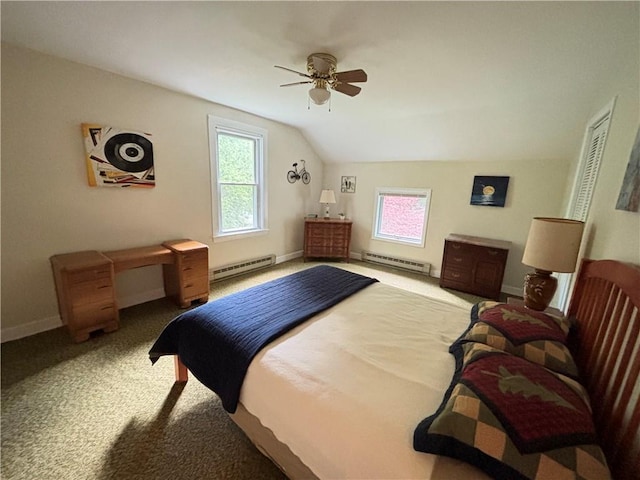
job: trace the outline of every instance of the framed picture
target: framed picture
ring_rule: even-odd
[[[640,129],[639,127],[632,149],[616,205],[615,209],[633,212],[640,212]]]
[[[151,134],[117,128],[109,126],[83,123],[81,127],[86,151],[85,161],[86,165],[88,182],[90,186],[114,187],[118,188],[129,187],[155,187],[153,144]]]
[[[510,176],[475,176],[472,189],[470,205],[504,207],[506,198],[508,185]]]
[[[355,193],[356,187],[356,177],[354,176],[342,176],[341,179],[341,192],[344,193]]]

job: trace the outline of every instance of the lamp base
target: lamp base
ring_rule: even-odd
[[[557,287],[557,279],[551,276],[551,272],[536,269],[534,273],[528,273],[525,277],[523,297],[525,306],[533,310],[539,311],[543,311],[548,307]]]
[[[327,204],[325,207],[324,219],[327,220],[331,219],[330,218],[330,214],[329,207]]]

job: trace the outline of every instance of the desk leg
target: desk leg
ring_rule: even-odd
[[[178,355],[174,355],[175,372],[175,376],[176,382],[184,383],[188,381],[188,370],[186,366],[182,363]]]

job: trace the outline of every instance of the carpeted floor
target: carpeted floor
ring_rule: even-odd
[[[174,385],[173,360],[165,356],[153,368],[148,359],[148,350],[164,326],[182,311],[166,298],[121,310],[120,330],[109,334],[100,334],[81,344],[72,343],[66,330],[62,328],[3,344],[1,352],[2,368],[1,391],[1,475],[4,480],[31,479],[283,479],[284,475],[257,450],[225,413],[216,395],[192,378],[185,386]],[[377,278],[382,282],[465,306],[477,301],[478,297],[440,289],[434,279],[354,262],[337,266]],[[317,264],[294,260],[254,273],[212,284],[210,300]]]

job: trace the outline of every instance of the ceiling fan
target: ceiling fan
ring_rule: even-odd
[[[367,81],[367,73],[360,69],[341,72],[337,72],[337,61],[334,56],[326,53],[313,53],[307,57],[307,73],[303,73],[289,68],[276,65],[275,67],[294,73],[307,79],[308,80],[280,85],[281,87],[285,87],[303,84],[313,84],[313,86],[309,91],[309,97],[315,104],[320,105],[325,104],[330,98],[331,94],[330,89],[353,97],[360,93],[361,88],[350,83],[358,83]]]

